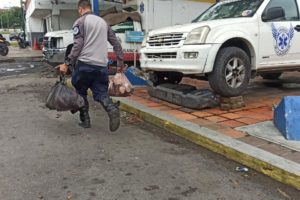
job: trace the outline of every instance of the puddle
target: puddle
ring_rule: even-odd
[[[8,72],[16,71],[16,69],[6,69],[7,73]]]
[[[29,63],[0,63],[0,76],[7,76],[14,75],[22,73],[32,73],[37,70],[34,70],[41,66],[43,66],[43,63],[41,62],[33,62]]]

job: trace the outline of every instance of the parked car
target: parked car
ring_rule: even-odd
[[[0,55],[2,56],[6,56],[8,54],[9,50],[6,39],[4,38],[2,34],[0,34]]]
[[[141,68],[150,73],[150,80],[156,85],[165,82],[180,82],[183,76],[188,76],[196,78],[204,77],[207,78],[212,89],[219,94],[226,97],[241,95],[247,88],[249,81],[258,74],[267,79],[277,79],[284,71],[300,69],[300,23],[299,10],[300,0],[262,0],[248,1],[234,0],[236,1],[225,0],[215,4],[189,24],[169,27],[151,31],[143,43],[143,47],[141,50]]]
[[[11,33],[10,32],[9,39],[11,41],[16,41],[18,38],[19,33],[15,32]]]

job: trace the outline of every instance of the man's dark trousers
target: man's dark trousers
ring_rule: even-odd
[[[78,93],[84,98],[85,102],[85,107],[81,115],[82,120],[85,110],[89,110],[89,104],[87,98],[87,92],[90,88],[93,94],[93,99],[101,104],[108,114],[110,121],[110,131],[114,131],[119,128],[120,123],[120,119],[118,105],[114,104],[108,94],[108,82],[109,84],[108,68],[99,66],[91,65],[78,61],[74,71],[72,75],[72,84],[76,89]],[[89,116],[87,116],[88,120],[89,122]]]

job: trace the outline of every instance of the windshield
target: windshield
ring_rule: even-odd
[[[111,27],[114,33],[125,33],[127,31],[134,31],[134,28],[133,21],[125,21],[127,22],[123,22],[112,26]]]
[[[264,0],[251,0],[253,1],[245,0],[225,0],[215,4],[202,14],[194,20],[192,21],[195,22],[205,21],[212,20],[229,18],[248,17],[252,17],[255,13],[263,1]]]

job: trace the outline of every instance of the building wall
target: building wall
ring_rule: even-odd
[[[140,12],[142,16],[143,29],[147,31],[157,28],[190,22],[194,19],[210,6],[210,5],[216,1],[213,0],[126,0],[124,6],[128,6],[132,8],[131,10],[136,10]],[[62,30],[71,29],[75,20],[79,17],[77,11],[77,4],[78,0],[63,0],[64,4],[55,4],[51,3],[51,0],[27,0],[26,3],[26,30],[28,39],[32,42],[36,39],[42,38],[46,30],[48,32]],[[112,7],[116,7],[118,11],[122,9],[121,0],[99,0],[100,4],[100,10],[108,9]],[[142,9],[142,3],[143,5],[143,12]]]
[[[146,31],[163,27],[181,24],[189,23],[203,12],[214,3],[217,2],[212,0],[137,0],[137,10],[142,16],[142,21],[143,29]],[[134,3],[136,0],[132,0]]]
[[[61,30],[72,29],[73,24],[79,16],[77,12],[77,10],[62,10],[60,16],[60,28]]]
[[[27,22],[27,27],[26,31],[27,39],[30,43],[31,44],[33,43],[35,39],[38,41],[42,38],[43,38],[44,34],[43,29],[43,19],[35,17],[30,17]]]

